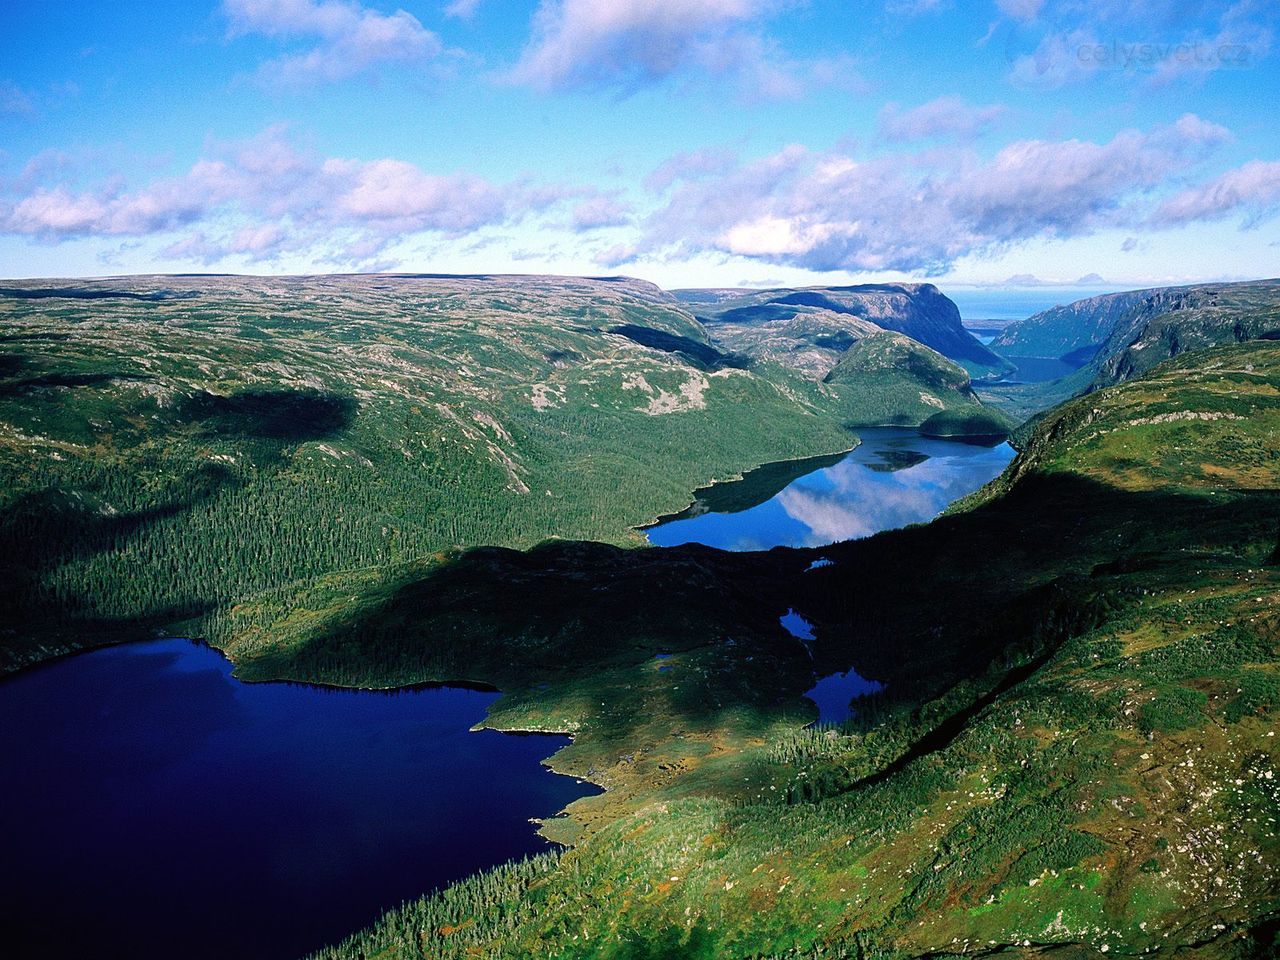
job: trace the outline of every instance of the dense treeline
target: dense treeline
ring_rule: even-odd
[[[404,957],[438,958],[469,957],[494,938],[509,935],[536,916],[536,887],[555,871],[559,863],[559,853],[552,850],[482,872],[390,912],[379,923],[372,937],[362,936],[316,952],[313,960],[364,960],[381,952]]]
[[[552,413],[536,424],[507,419],[522,455],[524,492],[512,489],[510,476],[476,450],[459,449],[444,436],[410,458],[396,450],[331,456],[314,444],[245,456],[241,447],[225,461],[205,457],[201,466],[182,461],[183,451],[117,461],[86,458],[34,462],[18,476],[7,470],[10,494],[0,518],[0,548],[17,588],[4,597],[6,618],[19,623],[35,611],[60,620],[118,620],[198,616],[273,587],[334,572],[407,561],[450,547],[486,544],[528,546],[550,537],[627,541],[629,527],[684,504],[697,480],[741,468],[746,437],[732,423],[706,416],[688,417],[674,430],[639,433],[623,415]],[[753,428],[752,460],[804,452],[805,438]],[[690,463],[686,449],[700,450],[698,464]]]

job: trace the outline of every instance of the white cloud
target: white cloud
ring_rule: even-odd
[[[17,114],[29,114],[35,112],[35,105],[33,97],[11,80],[0,80],[0,114],[6,113]]]
[[[1005,15],[1017,20],[1026,22],[1035,20],[1039,15],[1045,0],[997,0],[997,6]]]
[[[239,255],[250,262],[261,262],[275,260],[283,254],[301,248],[299,241],[283,223],[263,223],[239,228],[220,239],[211,239],[204,231],[198,230],[166,246],[160,253],[168,259],[191,261],[211,265],[233,255]]]
[[[733,166],[737,159],[734,153],[726,149],[713,147],[678,154],[670,158],[646,177],[643,185],[653,192],[661,192],[678,180],[691,180],[699,177],[725,173]]]
[[[508,198],[504,191],[481,178],[466,174],[441,175],[429,174],[412,164],[397,159],[383,159],[367,162],[331,158],[321,166],[321,176],[336,186],[333,200],[336,213],[358,223],[396,231],[431,230],[460,233],[503,219]]]
[[[632,207],[620,201],[614,196],[601,195],[584,200],[575,207],[572,213],[571,221],[574,230],[581,231],[626,225],[631,222]]]
[[[443,48],[439,38],[403,9],[385,15],[351,0],[223,0],[223,12],[228,18],[233,36],[258,34],[286,42],[303,40],[315,44],[308,49],[284,55],[261,65],[262,80],[291,86],[339,80],[371,70],[383,64],[423,62],[437,56]]]
[[[1255,17],[1256,8],[1252,2],[1236,3],[1223,14],[1215,34],[1202,36],[1198,35],[1184,42],[1185,48],[1179,47],[1154,61],[1153,83],[1162,84],[1186,77],[1196,79],[1220,69],[1247,69],[1255,67],[1268,55],[1272,41],[1272,31],[1270,22]]]
[[[766,214],[757,219],[732,225],[723,234],[722,244],[727,253],[751,257],[762,257],[771,258],[801,256],[828,238],[833,230],[832,225],[820,223],[805,225],[798,222]]]
[[[996,251],[1033,238],[1084,236],[1106,227],[1145,222],[1153,199],[1193,167],[1215,145],[1228,138],[1227,130],[1189,115],[1174,124],[1145,132],[1126,130],[1107,142],[1026,140],[1011,143],[986,160],[969,151],[937,151],[860,159],[841,152],[813,152],[796,145],[711,178],[678,179],[666,205],[647,220],[639,252],[683,256],[710,251],[814,270],[942,272],[963,255]]]
[[[284,129],[275,127],[250,140],[218,146],[183,173],[130,190],[113,178],[90,189],[75,190],[63,184],[24,185],[22,192],[0,200],[0,232],[54,241],[87,236],[154,236],[188,226],[193,232],[168,246],[169,253],[209,262],[237,252],[255,259],[268,258],[281,251],[320,247],[340,234],[352,249],[374,250],[417,232],[457,237],[494,224],[511,223],[564,198],[569,191],[520,183],[495,184],[469,173],[432,173],[395,158],[364,160],[319,156],[298,150],[287,140]]]
[[[639,252],[638,248],[631,244],[615,244],[597,252],[592,258],[592,262],[599,266],[611,269],[634,261]]]
[[[1202,184],[1182,190],[1160,204],[1151,220],[1158,225],[1178,225],[1194,221],[1219,219],[1244,211],[1253,224],[1280,211],[1280,162],[1254,160]]]
[[[972,139],[981,134],[1006,112],[1006,108],[998,104],[974,106],[955,96],[944,96],[903,112],[897,103],[888,104],[881,112],[878,121],[881,135],[891,141],[909,141],[940,138]]]
[[[1139,77],[1154,86],[1182,79],[1196,80],[1218,70],[1255,68],[1269,54],[1274,26],[1280,11],[1274,3],[1245,0],[1226,6],[1210,3],[1175,3],[1170,0],[1032,0],[999,0],[1000,9],[1010,18],[1023,24],[1018,32],[1028,41],[1026,52],[1010,52],[1012,80],[1019,85],[1054,88],[1107,76]]]
[[[935,12],[944,6],[950,6],[948,0],[889,0],[885,6],[886,13],[892,16],[915,16]]]
[[[542,0],[534,19],[533,34],[509,78],[545,91],[578,87],[629,89],[664,78],[692,64],[714,73],[737,73],[755,82],[763,96],[789,95],[788,72],[771,66],[778,56],[776,49],[750,27],[780,7],[780,0]]]
[[[175,227],[199,218],[205,202],[188,192],[187,183],[194,185],[198,178],[188,181],[159,181],[145,190],[130,195],[107,189],[92,192],[73,192],[61,186],[38,188],[12,204],[2,221],[5,232],[50,237],[96,234],[105,235],[139,235]]]
[[[75,196],[60,187],[52,189],[40,189],[16,203],[6,218],[7,231],[17,233],[41,233],[70,234],[85,232],[94,228],[107,227],[106,206],[100,199],[83,195]],[[108,228],[101,232],[114,232]]]
[[[1104,48],[1093,31],[1081,28],[1067,32],[1046,34],[1032,52],[1017,57],[1013,60],[1010,76],[1014,83],[1020,86],[1047,88],[1057,88],[1089,79],[1106,67],[1096,51]]]
[[[445,6],[443,11],[446,16],[466,20],[472,19],[475,15],[482,0],[454,0]]]

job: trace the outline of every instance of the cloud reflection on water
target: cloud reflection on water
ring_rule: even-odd
[[[921,437],[913,431],[887,428],[863,431],[863,444],[837,464],[800,477],[770,499],[751,508],[731,513],[710,512],[664,523],[647,531],[651,542],[662,547],[694,542],[733,551],[763,550],[778,546],[814,546],[868,536],[877,532],[930,520],[949,504],[975,490],[998,475],[1014,455],[1008,444],[986,447]],[[893,463],[909,463],[915,457],[924,457],[917,463],[892,470]]]
[[[825,471],[830,487],[795,484],[780,493],[777,499],[789,517],[808,530],[803,545],[812,546],[868,536],[877,532],[931,519],[949,504],[987,482],[1000,472],[1004,464],[985,457],[946,457],[931,458],[909,468],[889,473],[874,471],[864,464],[847,460]]]

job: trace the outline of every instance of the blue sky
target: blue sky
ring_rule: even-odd
[[[1274,2],[1203,3],[1192,0],[885,0],[445,0],[175,0],[165,3],[6,3],[0,13],[0,276],[23,277],[190,271],[267,273],[378,270],[628,273],[670,286],[816,283],[927,277],[944,286],[1054,284],[1109,287],[1280,275],[1280,126],[1274,119],[1280,68],[1274,49],[1280,12]]]

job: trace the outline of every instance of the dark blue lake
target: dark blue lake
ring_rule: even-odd
[[[890,428],[860,429],[861,444],[846,456],[768,465],[736,481],[697,490],[692,507],[645,530],[650,542],[662,547],[694,542],[732,551],[769,549],[775,546],[809,547],[868,536],[879,531],[930,520],[952,502],[972,492],[999,475],[1015,454],[1007,443],[985,444],[925,438],[913,430]]]
[[[568,739],[469,731],[499,694],[451,687],[376,694],[287,684],[242,684],[219,653],[188,641],[164,640],[109,648],[58,661],[0,682],[0,805],[4,835],[0,850],[0,895],[5,957],[295,958],[371,923],[381,911],[487,866],[546,848],[528,818],[549,816],[596,788],[553,774],[540,763]]]

